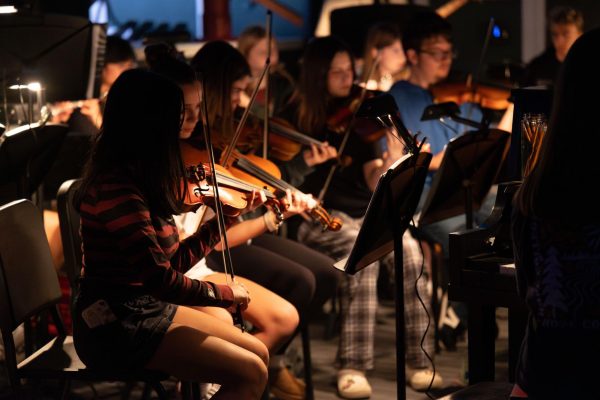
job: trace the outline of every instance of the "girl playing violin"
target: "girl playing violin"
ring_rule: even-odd
[[[394,24],[388,23],[378,23],[370,27],[368,32],[364,51],[362,69],[360,80],[369,90],[388,91],[394,82],[400,79],[406,63],[406,57],[402,45],[400,32]],[[377,65],[372,72],[372,76],[368,76],[375,61]]]
[[[277,115],[282,108],[289,100],[294,90],[294,80],[279,61],[279,53],[276,39],[272,38],[271,42],[270,63],[270,74],[262,82],[252,111],[259,115],[264,115],[265,93],[266,79],[269,79],[269,115]],[[238,36],[237,47],[240,52],[246,59],[250,68],[252,78],[250,83],[244,93],[246,98],[241,102],[245,108],[265,66],[268,53],[268,36],[266,30],[261,26],[249,26]]]
[[[292,303],[299,312],[301,324],[306,323],[311,310],[319,310],[326,300],[332,296],[331,288],[336,287],[340,273],[332,268],[333,260],[307,247],[278,235],[266,234],[277,229],[281,221],[274,221],[272,210],[258,217],[247,220],[233,227],[228,233],[229,241],[240,245],[231,249],[234,264],[239,275],[248,278],[271,290]],[[233,130],[232,110],[239,105],[240,95],[248,83],[250,74],[249,68],[243,56],[234,48],[226,42],[216,41],[205,44],[192,60],[192,67],[204,78],[208,110],[208,120],[215,142],[222,146],[228,144]],[[281,347],[274,359],[270,382],[271,391],[281,398],[304,398],[304,384],[292,376],[278,361],[283,355],[286,347]],[[292,206],[283,216],[287,218],[303,210],[307,210],[310,202],[315,202],[312,198],[302,194],[293,192],[289,194]],[[215,270],[222,271],[223,267],[221,258],[217,255],[207,258],[208,265]],[[246,140],[245,150],[251,150],[257,143],[251,140]],[[196,131],[187,143],[198,143]]]
[[[298,325],[299,319],[298,313],[294,306],[276,294],[254,282],[238,276],[235,281],[243,284],[253,295],[253,300],[244,313],[244,318],[253,325],[253,335],[260,339],[273,355],[293,335]],[[184,94],[184,117],[180,132],[180,139],[184,140],[189,139],[197,124],[200,116],[201,98],[201,87],[192,68],[185,62],[176,58],[173,50],[168,45],[160,43],[146,47],[145,51],[147,63],[153,71],[171,79],[179,85]],[[228,234],[230,244],[237,244],[241,240],[246,240],[253,234],[264,233],[266,226],[264,218],[249,222],[242,222],[240,227],[232,227]],[[186,237],[193,234],[197,230],[201,220],[197,217],[207,211],[204,207],[195,213],[185,213],[174,217],[181,236]],[[211,270],[207,265],[206,260],[204,258],[185,274],[196,279],[204,279],[217,283],[224,283],[228,280],[226,274]],[[198,307],[203,311],[229,323],[233,322],[231,314],[224,309],[215,307]],[[251,209],[263,203],[265,199],[260,199],[252,204]],[[216,248],[221,250],[220,242]],[[247,236],[240,237],[240,232]],[[289,204],[294,207],[292,199]]]
[[[248,290],[240,283],[219,284],[187,278],[184,274],[219,241],[215,223],[205,224],[186,240],[180,241],[172,215],[181,212],[187,190],[180,184],[184,178],[184,169],[179,150],[179,135],[184,107],[181,89],[168,79],[147,71],[134,69],[125,72],[116,80],[107,97],[102,128],[94,143],[91,157],[86,166],[77,202],[80,214],[84,261],[79,294],[75,301],[73,321],[75,346],[80,358],[90,367],[146,368],[160,370],[184,380],[217,382],[223,386],[214,399],[261,398],[267,380],[268,350],[260,340],[216,318],[189,306],[247,307],[250,300]]]
[[[387,153],[383,154],[377,141],[367,143],[352,129],[342,156],[349,156],[352,161],[350,165],[337,169],[330,186],[324,197],[324,206],[344,222],[341,231],[333,233],[322,231],[308,222],[303,222],[298,231],[298,239],[306,245],[324,252],[337,260],[347,257],[352,249],[378,178],[394,162],[403,155],[403,146],[387,133]],[[296,108],[290,112],[291,121],[302,131],[313,133],[339,147],[343,135],[335,133],[336,127],[328,126],[328,118],[337,113],[356,98],[357,89],[354,85],[354,61],[349,49],[345,44],[333,37],[326,37],[313,40],[305,49],[295,104]],[[378,267],[368,267],[353,275],[345,275],[340,288],[340,294],[342,306],[342,323],[338,355],[339,366],[337,384],[339,396],[349,399],[370,397],[372,390],[364,373],[374,367],[374,353],[375,317],[377,305],[376,283],[378,274]],[[432,378],[431,371],[425,370],[429,362],[420,349],[420,342],[427,325],[427,317],[416,297],[415,286],[423,261],[417,242],[407,233],[404,237],[404,292],[406,327],[406,343],[407,365],[414,370],[408,376],[412,385],[419,390],[425,390]],[[330,170],[328,165],[318,165],[315,172],[305,177],[305,182],[301,189],[314,194],[319,193]],[[425,280],[421,278],[418,282],[419,292],[425,304],[429,304]],[[431,340],[425,340],[424,345],[431,355],[433,348]],[[437,376],[434,385],[439,386],[442,380]],[[384,263],[393,261],[390,257]]]

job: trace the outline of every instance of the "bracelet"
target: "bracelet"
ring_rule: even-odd
[[[263,219],[266,227],[269,232],[273,232],[277,230],[281,224],[281,222],[277,220],[276,214],[271,211],[269,211],[264,214],[263,215]]]

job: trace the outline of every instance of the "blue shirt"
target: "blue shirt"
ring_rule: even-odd
[[[408,129],[413,135],[419,133],[418,140],[421,141],[427,137],[426,143],[430,144],[432,154],[436,154],[443,150],[445,146],[451,139],[468,130],[473,130],[470,127],[453,121],[448,118],[444,121],[445,125],[436,120],[425,121],[421,121],[421,117],[426,107],[434,103],[431,93],[427,90],[413,84],[407,81],[399,81],[394,84],[389,92],[395,100],[403,122]],[[481,121],[483,115],[479,107],[471,103],[465,103],[460,106],[460,116],[477,122]]]

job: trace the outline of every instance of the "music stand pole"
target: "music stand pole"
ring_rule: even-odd
[[[396,342],[396,370],[397,392],[397,400],[406,400],[406,389],[405,385],[406,381],[405,360],[405,338],[404,293],[403,262],[403,235],[406,227],[401,224],[402,216],[400,215],[400,207],[391,207],[390,218],[394,241],[394,248],[395,300],[395,314],[396,322],[395,326]],[[387,196],[390,204],[394,204],[392,191],[388,187]]]
[[[362,224],[354,245],[347,259],[336,263],[336,267],[341,268],[345,273],[353,274],[362,269],[368,267],[394,250],[394,264],[396,291],[395,299],[396,335],[396,359],[397,399],[406,400],[405,342],[404,291],[403,264],[403,235],[412,219],[422,192],[432,155],[424,152],[417,155],[407,155],[396,163],[385,173],[381,176],[368,207]]]

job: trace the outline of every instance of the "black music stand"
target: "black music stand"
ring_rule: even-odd
[[[30,125],[26,125],[4,132],[0,137],[0,204],[23,198],[31,199],[43,180],[56,158],[68,131],[67,125],[49,123],[45,125],[34,123]]]
[[[352,250],[348,258],[337,263],[336,266],[348,274],[353,274],[375,262],[393,250],[394,256],[396,295],[395,304],[396,328],[397,399],[406,399],[406,389],[402,387],[406,381],[405,373],[404,326],[404,301],[402,293],[404,287],[403,280],[403,256],[402,237],[412,218],[419,201],[427,174],[429,164],[432,157],[430,153],[421,153],[417,155],[406,155],[398,161],[386,172],[380,177],[375,191],[371,199],[365,215],[364,220]],[[345,262],[344,267],[339,265]]]
[[[473,226],[473,211],[479,209],[485,197],[498,176],[504,158],[508,150],[510,136],[508,132],[496,129],[483,129],[478,131],[471,131],[453,139],[448,143],[439,169],[434,176],[431,188],[424,203],[419,220],[419,225],[431,224],[464,213],[466,217],[466,228],[470,230]]]

